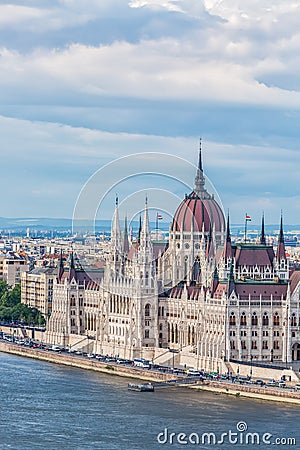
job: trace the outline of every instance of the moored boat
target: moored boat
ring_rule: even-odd
[[[135,384],[129,383],[128,386],[128,390],[136,391],[141,392],[153,392],[154,390],[154,385],[150,383],[144,384]]]

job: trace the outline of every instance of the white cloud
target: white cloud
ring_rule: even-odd
[[[189,47],[189,42],[178,42],[171,39],[165,39],[158,41],[142,41],[137,44],[131,44],[124,42],[116,42],[109,46],[91,47],[75,44],[63,50],[48,51],[37,51],[28,56],[2,49],[0,63],[0,80],[3,87],[15,86],[23,89],[23,96],[27,97],[30,91],[38,93],[40,100],[47,97],[50,90],[56,90],[64,96],[68,96],[68,92],[81,92],[90,96],[99,96],[128,97],[144,99],[161,99],[204,100],[273,106],[287,108],[300,108],[300,93],[274,87],[268,87],[255,79],[255,71],[262,73],[263,61],[256,68],[222,59],[208,58],[204,50]]]
[[[181,155],[195,147],[195,137],[183,138],[203,132],[209,135],[207,163],[229,205],[231,196],[235,211],[240,209],[248,189],[250,204],[275,210],[289,193],[297,191],[299,161],[297,128],[300,105],[300,82],[298,78],[300,37],[299,30],[300,12],[299,3],[291,0],[132,0],[33,0],[29,1],[11,0],[10,4],[2,2],[0,6],[0,30],[3,46],[0,52],[1,114],[34,118],[33,122],[2,117],[0,121],[3,184],[11,175],[9,168],[14,167],[14,176],[24,177],[22,186],[15,185],[7,209],[16,205],[29,210],[38,206],[31,199],[46,197],[49,211],[59,208],[64,211],[69,208],[75,194],[95,166],[127,152],[145,150],[170,151]],[[248,147],[235,144],[230,147],[224,141],[240,143],[245,140],[256,144]],[[56,186],[53,190],[53,177],[63,195],[58,205]],[[91,122],[97,128],[117,131],[112,133],[87,129]],[[158,137],[158,133],[178,135],[178,139]],[[73,119],[80,127],[64,126],[63,122],[71,124]],[[293,213],[292,201],[287,202]],[[41,119],[54,123],[41,123]],[[27,47],[22,43],[31,40]],[[237,188],[240,196],[234,197]]]
[[[134,0],[129,2],[129,6],[133,8],[140,8],[147,7],[160,10],[161,9],[165,9],[169,11],[183,12],[183,11],[178,5],[178,0]]]

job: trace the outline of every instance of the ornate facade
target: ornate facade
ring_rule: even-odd
[[[170,228],[169,245],[159,249],[151,242],[147,202],[145,206],[143,222],[136,244],[128,241],[127,225],[123,236],[120,229],[118,201],[116,205],[111,236],[111,249],[102,281],[96,284],[72,258],[69,270],[65,270],[62,261],[54,285],[52,313],[47,325],[47,340],[52,343],[89,349],[95,353],[115,355],[126,358],[145,357],[162,364],[173,362],[201,369],[225,371],[228,360],[247,361],[255,360],[266,363],[289,362],[300,359],[300,272],[291,273],[285,252],[282,219],[279,233],[277,252],[266,241],[263,218],[259,244],[241,243],[231,243],[229,217],[226,226],[222,210],[213,196],[206,191],[200,150],[194,189],[179,205]]]

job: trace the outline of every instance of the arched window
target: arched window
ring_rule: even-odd
[[[150,304],[146,304],[145,307],[145,317],[149,317],[150,315],[150,308],[151,308]]]
[[[273,319],[273,325],[275,326],[279,326],[280,324],[280,320],[278,312],[276,312]]]
[[[262,320],[262,325],[264,326],[268,326],[269,324],[269,318],[267,313],[266,311],[263,315]]]
[[[295,313],[293,313],[291,319],[291,326],[297,326],[297,322]]]
[[[253,326],[257,326],[258,324],[258,318],[256,312],[253,312],[252,317],[252,321],[251,319],[252,325]]]
[[[231,326],[235,326],[236,324],[236,318],[234,312],[232,312],[229,318],[229,325]]]
[[[247,321],[245,312],[243,312],[240,319],[240,324],[241,326],[245,326],[247,325]]]

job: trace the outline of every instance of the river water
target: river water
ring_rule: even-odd
[[[245,399],[180,388],[157,389],[153,394],[127,391],[128,379],[52,364],[0,353],[0,400],[1,404],[0,439],[0,449],[32,450],[36,449],[49,450],[87,449],[122,450],[138,450],[192,448],[228,449],[253,448],[300,448],[300,407],[271,402]],[[245,443],[246,433],[257,433],[256,440]],[[213,433],[216,440],[211,436],[202,442],[204,433]],[[296,439],[296,445],[288,441],[289,438]],[[231,435],[228,439],[229,430],[237,433]],[[222,433],[227,433],[226,437],[221,438]],[[185,436],[177,436],[183,432]]]

